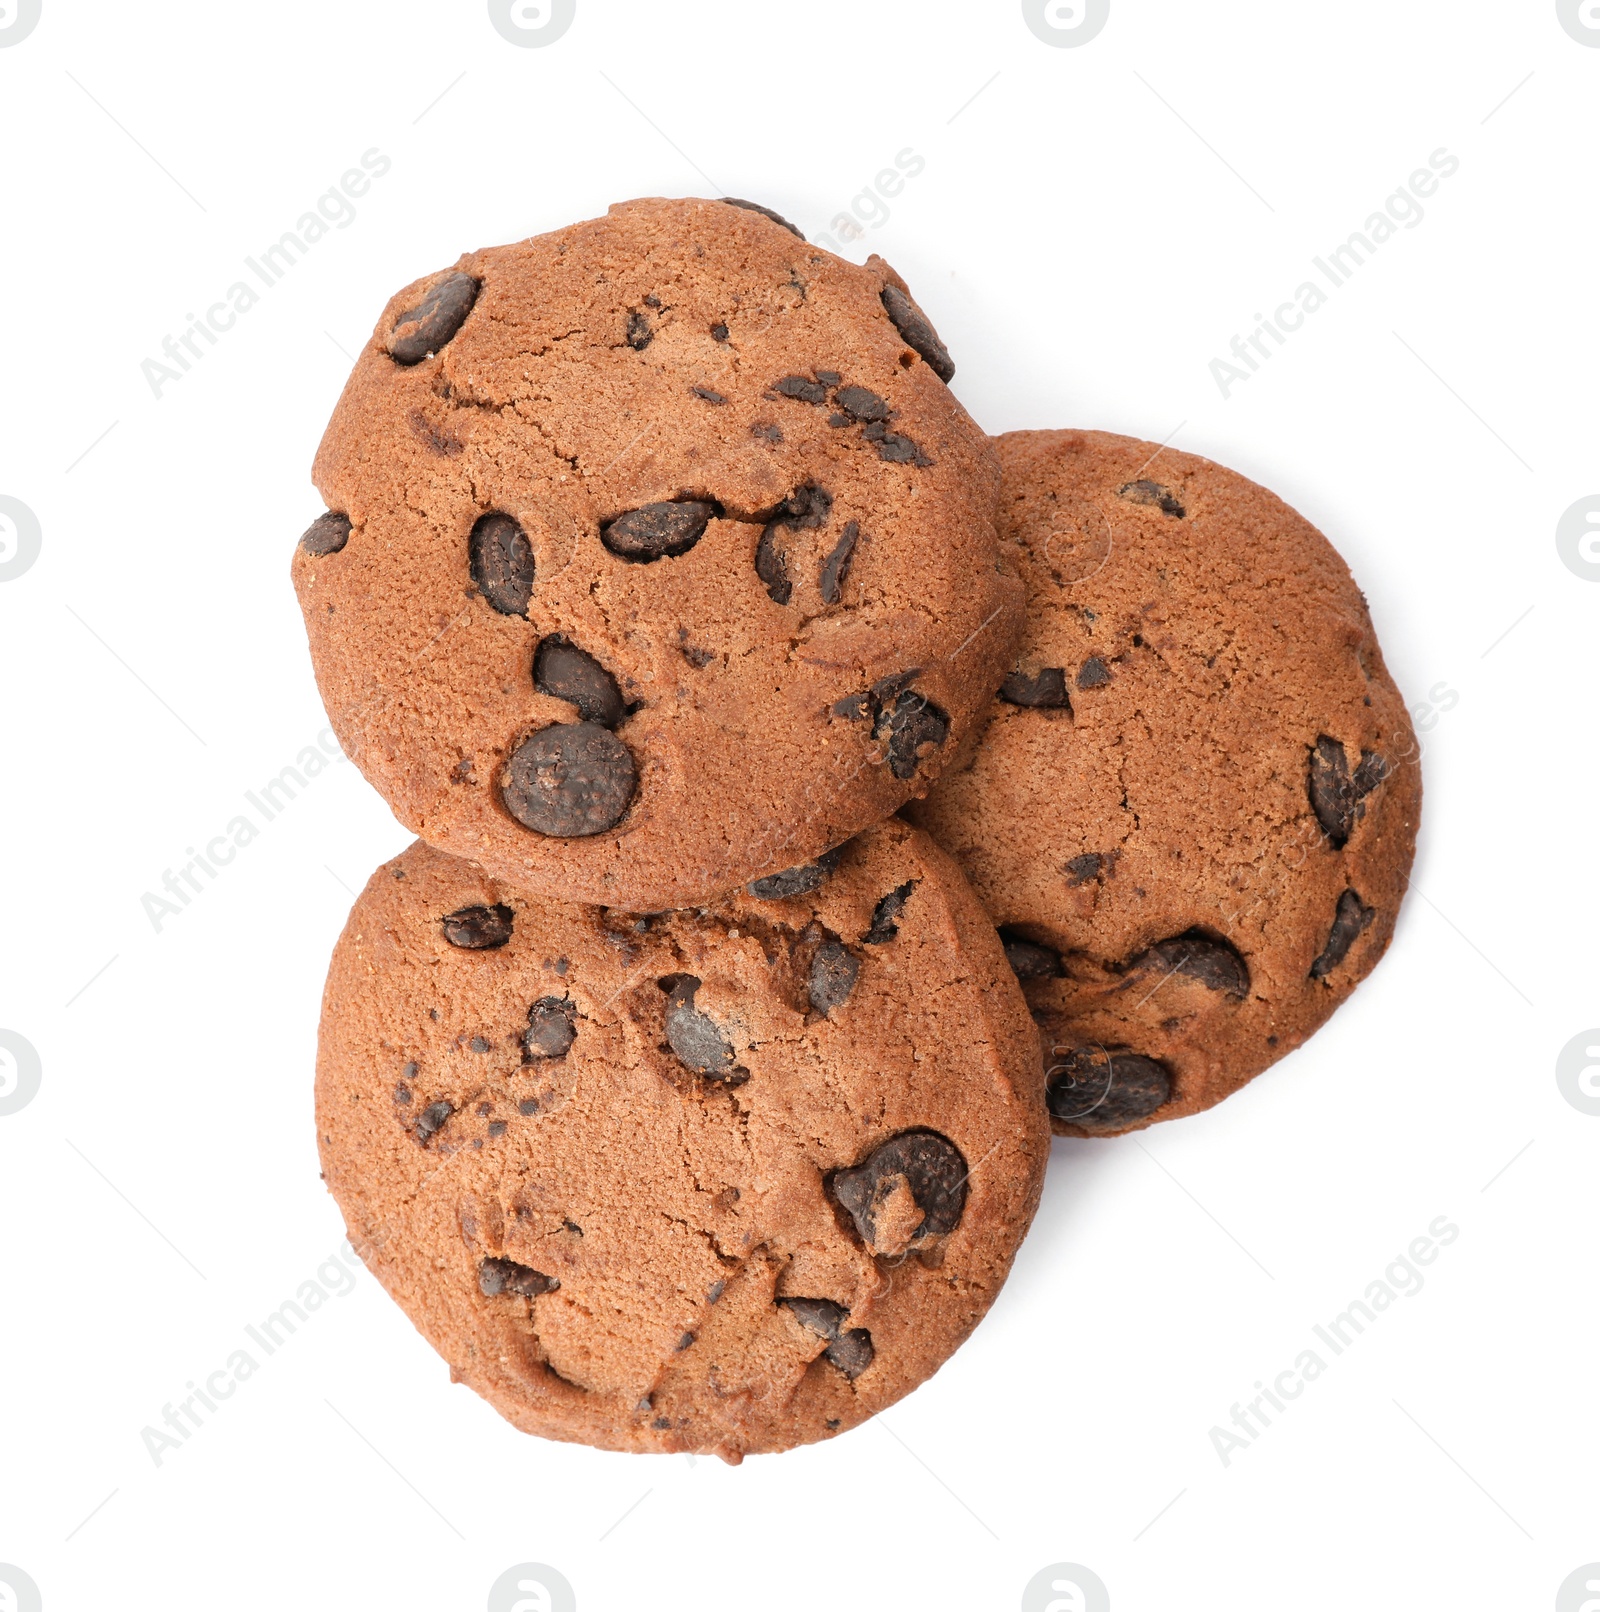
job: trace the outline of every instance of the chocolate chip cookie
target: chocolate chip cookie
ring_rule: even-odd
[[[994,519],[999,473],[988,441],[949,392],[950,356],[898,277],[878,258],[861,268],[805,243],[792,229],[752,204],[695,200],[623,203],[598,219],[514,245],[475,252],[396,295],[359,358],[316,457],[315,479],[328,507],[301,540],[292,565],[320,688],[341,743],[412,831],[532,892],[642,911],[693,904],[818,855],[923,792],[971,733],[1020,632],[1021,584],[998,567]]]
[[[924,834],[893,818],[826,856],[738,891],[718,906],[644,917],[529,898],[464,861],[418,843],[372,876],[335,951],[324,1000],[316,1083],[322,1167],[362,1257],[453,1371],[523,1431],[619,1450],[715,1452],[730,1460],[819,1439],[852,1427],[926,1379],[976,1325],[995,1296],[1036,1207],[1049,1141],[1035,1031],[993,928],[955,867]]]
[[[1370,971],[1388,946],[1412,861],[1421,794],[1418,748],[1402,697],[1387,673],[1363,596],[1327,539],[1268,491],[1205,459],[1093,431],[1024,431],[996,439],[1003,469],[1002,536],[1029,589],[1029,622],[1020,653],[998,686],[990,723],[972,761],[908,813],[954,854],[992,915],[1040,1027],[1054,1128],[1068,1135],[1106,1135],[1198,1111],[1221,1100],[1306,1039]]]

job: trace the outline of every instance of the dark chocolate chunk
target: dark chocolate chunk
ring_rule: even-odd
[[[400,314],[388,338],[388,352],[401,365],[414,365],[449,342],[459,330],[474,305],[480,290],[480,282],[467,274],[458,272],[448,275],[433,286],[416,306]]]
[[[1195,980],[1210,989],[1242,999],[1249,994],[1250,976],[1244,957],[1229,943],[1197,930],[1191,930],[1154,944],[1134,959],[1129,968],[1139,972],[1154,971],[1164,975],[1178,974]]]
[[[854,1380],[872,1364],[875,1353],[869,1330],[862,1328],[855,1328],[843,1333],[824,1350],[824,1357],[849,1379]]]
[[[692,394],[713,405],[724,405],[728,401],[724,395],[710,388],[702,386],[695,386],[691,388]]]
[[[446,1101],[439,1101],[429,1105],[418,1118],[413,1127],[413,1135],[418,1143],[425,1146],[454,1113],[453,1105]]]
[[[966,1200],[968,1171],[964,1157],[954,1144],[935,1131],[918,1129],[904,1132],[877,1147],[859,1166],[833,1173],[827,1185],[833,1196],[852,1217],[863,1241],[875,1252],[897,1253],[930,1237],[948,1234],[960,1221]],[[880,1243],[879,1213],[903,1182],[923,1219],[898,1247]]]
[[[630,313],[625,336],[626,345],[637,351],[643,351],[653,339],[654,333],[647,317],[641,311],[635,310]]]
[[[843,586],[859,535],[859,523],[850,520],[845,526],[838,542],[822,563],[819,573],[819,591],[824,602],[831,605],[840,602]]]
[[[1070,699],[1067,688],[1065,670],[1061,668],[1044,668],[1032,677],[1020,671],[1011,672],[1001,685],[997,696],[1004,702],[1021,707],[1032,708],[1071,709]]]
[[[841,372],[822,369],[816,369],[814,373],[816,380],[826,386],[837,386],[843,379]]]
[[[469,1043],[469,1050],[477,1054],[488,1053],[491,1049],[491,1042],[481,1035],[472,1037]]]
[[[487,1128],[489,1138],[497,1138],[503,1135],[508,1129],[508,1121],[491,1121]]]
[[[816,1011],[826,1015],[846,1001],[855,987],[860,970],[860,960],[837,940],[830,939],[820,944],[813,959],[809,981],[809,1000]]]
[[[890,284],[883,288],[881,298],[885,311],[907,345],[915,351],[946,384],[953,378],[955,367],[948,350],[927,318],[898,286]]]
[[[755,562],[757,574],[775,603],[787,605],[792,595],[792,585],[780,536],[781,530],[797,531],[819,528],[827,522],[833,503],[832,494],[817,484],[808,482],[801,485],[777,506],[768,520],[758,543]]]
[[[626,560],[642,563],[683,555],[701,539],[708,524],[720,511],[715,503],[701,500],[658,501],[619,515],[602,526],[601,537],[606,548]]]
[[[755,558],[755,567],[758,578],[763,584],[773,602],[780,605],[788,605],[792,595],[792,584],[788,576],[785,556],[777,541],[775,525],[767,525],[758,541]]]
[[[1340,741],[1327,735],[1320,735],[1311,751],[1308,778],[1308,794],[1314,813],[1334,849],[1342,849],[1365,813],[1365,797],[1388,777],[1388,763],[1375,752],[1363,751],[1354,776],[1350,771],[1346,749]]]
[[[1162,1063],[1126,1049],[1107,1050],[1098,1046],[1047,1049],[1046,1100],[1051,1116],[1092,1131],[1114,1131],[1149,1116],[1169,1100],[1172,1086],[1170,1073]]]
[[[1112,674],[1104,661],[1097,657],[1091,657],[1084,662],[1076,679],[1077,687],[1081,690],[1088,690],[1104,686],[1112,682]]]
[[[1068,860],[1064,869],[1071,887],[1081,887],[1099,876],[1105,859],[1099,853],[1086,853]]]
[[[684,1064],[699,1073],[715,1079],[727,1079],[736,1074],[733,1049],[714,1020],[694,1006],[694,997],[702,982],[692,975],[673,975],[661,982],[668,995],[665,1023],[666,1038],[671,1049]]]
[[[532,1268],[504,1258],[484,1258],[479,1265],[479,1287],[482,1294],[488,1296],[510,1293],[531,1298],[556,1290],[560,1287],[559,1279],[548,1276]]]
[[[583,720],[613,729],[626,713],[626,708],[615,678],[593,657],[575,645],[565,635],[555,634],[542,639],[536,650],[533,666],[534,683],[539,692],[575,703]]]
[[[523,740],[509,758],[501,780],[501,797],[510,814],[527,829],[554,837],[583,837],[607,831],[621,821],[637,789],[637,771],[630,751],[613,733],[598,724],[587,722],[551,725]]]
[[[800,230],[784,217],[768,207],[748,200],[731,197],[720,198],[725,204],[757,213],[767,218],[793,234],[803,241],[806,239]]]
[[[873,732],[875,738],[888,740],[888,762],[895,777],[904,780],[915,775],[924,745],[941,746],[949,733],[949,717],[941,708],[916,691],[908,689],[880,710]]]
[[[834,714],[851,721],[861,720],[871,715],[871,701],[869,695],[864,692],[848,696],[834,703],[831,708]]]
[[[868,932],[863,938],[862,944],[885,944],[898,934],[898,921],[918,880],[907,881],[883,897],[875,906]]]
[[[864,422],[889,420],[891,413],[889,406],[881,396],[865,388],[853,385],[839,388],[835,395],[835,401],[839,408],[858,421]]]
[[[795,374],[780,378],[771,388],[779,395],[814,405],[822,405],[826,400],[826,387],[816,380],[802,375]]]
[[[472,950],[498,949],[506,944],[512,936],[514,915],[512,909],[502,904],[463,907],[445,916],[442,921],[445,938],[454,947]]]
[[[397,1105],[404,1106],[409,1105],[412,1100],[412,1093],[409,1087],[402,1083],[397,1083],[393,1091],[393,1100]]]
[[[1118,496],[1140,505],[1158,508],[1164,513],[1175,518],[1185,518],[1186,511],[1178,497],[1168,488],[1150,480],[1135,480],[1116,489]]]
[[[1021,981],[1065,976],[1065,969],[1061,956],[1051,948],[1029,940],[1003,927],[999,932],[1006,958],[1017,978]]]
[[[728,341],[729,337],[729,328],[725,323],[719,322],[709,328],[714,340],[720,343]]]
[[[332,511],[327,511],[316,519],[300,538],[299,545],[302,551],[311,556],[318,557],[341,551],[347,543],[352,527],[348,516]]]
[[[498,613],[525,617],[534,581],[535,563],[531,545],[519,522],[503,512],[491,512],[476,520],[469,537],[469,570],[473,581],[488,602]]]
[[[1355,940],[1373,922],[1376,909],[1364,905],[1354,889],[1346,889],[1339,898],[1333,923],[1326,944],[1309,971],[1313,980],[1323,980],[1343,962]]]
[[[777,1300],[779,1304],[788,1309],[801,1324],[816,1335],[830,1341],[836,1340],[849,1313],[846,1307],[831,1300],[799,1297],[784,1297]]]
[[[820,887],[824,880],[836,870],[842,857],[842,847],[835,847],[825,852],[815,860],[754,881],[748,887],[751,895],[762,900],[777,900],[810,893]]]
[[[862,433],[864,439],[876,445],[880,459],[893,463],[907,463],[925,467],[934,464],[914,441],[906,436],[888,431],[882,422],[874,422],[865,426]]]
[[[528,1027],[522,1038],[525,1062],[564,1057],[576,1038],[576,1007],[569,999],[553,996],[546,996],[532,1003],[528,1012]]]

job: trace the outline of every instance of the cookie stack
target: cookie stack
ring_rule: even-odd
[[[525,1431],[614,1449],[742,1454],[787,1448],[855,1426],[936,1371],[992,1303],[1037,1205],[1051,1132],[1102,1136],[1209,1107],[1307,1038],[1387,947],[1412,854],[1420,795],[1415,740],[1350,573],[1320,534],[1269,493],[1209,462],[1125,438],[1066,430],[987,438],[950,393],[951,357],[902,280],[879,258],[852,266],[754,203],[638,200],[558,233],[470,255],[392,299],[345,388],[313,470],[328,509],[303,536],[292,567],[321,692],[343,747],[419,841],[372,876],[335,950],[324,1000],[316,1083],[323,1170],[362,1257],[460,1379]]]

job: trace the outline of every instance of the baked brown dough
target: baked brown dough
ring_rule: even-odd
[[[643,911],[701,903],[761,874],[812,858],[919,795],[970,735],[1020,631],[1020,583],[998,569],[994,520],[999,477],[990,445],[947,388],[949,357],[900,280],[880,259],[852,266],[746,204],[656,199],[617,205],[604,217],[510,246],[474,252],[393,297],[357,362],[316,457],[315,480],[330,509],[306,532],[292,564],[320,689],[341,744],[413,832],[532,892]]]
[[[955,868],[927,837],[894,818],[826,857],[706,909],[645,917],[526,898],[464,861],[418,844],[378,870],[357,902],[332,960],[324,1001],[317,1074],[317,1118],[323,1169],[361,1256],[453,1371],[523,1431],[620,1450],[715,1452],[730,1460],[823,1438],[856,1425],[931,1375],[992,1303],[1036,1207],[1049,1143],[1034,1027],[992,927]]]
[[[1221,1100],[1308,1038],[1373,967],[1389,944],[1412,862],[1421,796],[1418,748],[1403,700],[1386,670],[1364,599],[1327,539],[1270,492],[1209,461],[1117,435],[1065,430],[1017,432],[995,439],[1003,469],[1002,536],[1029,589],[1029,625],[974,758],[907,813],[952,852],[997,923],[1040,1026],[1054,1127],[1065,1134],[1108,1134],[1199,1111]]]

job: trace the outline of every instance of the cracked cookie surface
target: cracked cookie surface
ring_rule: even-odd
[[[1021,627],[1021,583],[998,566],[994,451],[948,389],[949,357],[888,264],[850,265],[748,205],[644,199],[547,236],[474,253],[395,295],[358,360],[318,452],[313,476],[329,508],[297,547],[292,566],[320,690],[342,745],[411,831],[532,891],[642,911],[689,905],[816,856],[923,792],[972,733]],[[556,641],[605,710],[539,674],[535,658]],[[898,680],[899,707],[881,722],[840,715],[840,701]]]
[[[1020,431],[995,439],[1003,470],[1001,534],[1029,590],[1029,623],[973,759],[906,812],[951,851],[995,920],[1039,1026],[1053,1125],[1063,1134],[1104,1135],[1195,1112],[1218,1102],[1306,1039],[1371,971],[1389,943],[1412,863],[1421,794],[1418,746],[1402,698],[1386,670],[1364,600],[1339,556],[1317,530],[1268,491],[1213,463],[1146,442],[1090,431]]]
[[[418,843],[375,873],[353,909],[329,971],[318,1051],[317,1124],[323,1170],[361,1256],[453,1372],[523,1431],[620,1450],[713,1452],[731,1460],[827,1437],[856,1425],[927,1378],[973,1329],[996,1295],[1037,1204],[1049,1142],[1034,1028],[992,926],[950,860],[921,832],[893,818],[780,883],[745,888],[715,907],[645,916],[531,899],[462,860]]]

